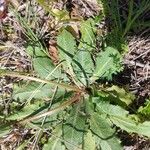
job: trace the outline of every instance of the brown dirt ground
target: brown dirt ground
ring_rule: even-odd
[[[116,81],[123,85],[123,84],[127,85],[132,93],[136,94],[137,98],[133,106],[133,107],[137,108],[144,104],[146,98],[150,97],[150,35],[149,28],[135,35],[128,36],[129,51],[124,58],[125,69],[123,73],[119,75]],[[31,70],[32,66],[30,60],[25,52],[24,43],[25,45],[24,39],[22,39],[22,30],[15,19],[15,18],[10,11],[7,17],[3,22],[2,20],[1,26],[0,43],[8,46],[2,51],[0,51],[0,67],[11,70],[22,71],[27,71]],[[80,16],[87,18],[96,14],[99,9],[94,3],[87,3],[87,1],[74,0],[72,4],[69,0],[66,6],[67,6],[70,13],[73,17]],[[0,98],[4,101],[0,101],[0,110],[6,115],[8,112],[9,103],[11,102],[11,95],[13,87],[13,82],[17,82],[19,79],[14,79],[7,77],[2,77],[0,80]],[[138,137],[137,135],[130,135],[126,133],[120,135],[123,139],[123,143],[127,146],[124,147],[125,150],[150,150],[150,144],[149,140],[142,137]],[[61,9],[65,6],[63,4],[61,0],[59,3],[55,3],[54,7]],[[10,26],[12,31],[9,36],[5,29],[8,26]],[[24,10],[25,3],[20,3],[22,4],[20,7],[21,11]],[[40,13],[42,19],[44,13]],[[42,34],[47,34],[47,32],[52,32],[51,30],[46,32]],[[49,19],[48,18],[44,16],[45,19]],[[40,20],[43,21],[43,19]]]

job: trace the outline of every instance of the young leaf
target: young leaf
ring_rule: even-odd
[[[107,150],[103,148],[103,143],[105,143],[105,148],[115,150],[122,150],[121,146],[120,145],[119,141],[115,136],[115,130],[113,129],[112,128],[110,124],[106,119],[106,118],[103,117],[97,113],[93,113],[91,116],[90,121],[90,127],[92,132],[99,137],[99,141],[100,145],[103,150]]]
[[[107,47],[104,52],[102,52],[97,56],[96,61],[96,67],[94,71],[93,76],[92,75],[91,79],[93,82],[98,79],[101,78],[105,78],[109,80],[112,78],[112,75],[117,73],[121,71],[122,70],[121,61],[121,56],[119,52],[115,49],[111,47]]]
[[[135,98],[135,96],[131,93],[125,90],[124,89],[117,86],[114,86],[114,85],[110,87],[106,87],[101,89],[97,91],[96,92],[97,95],[95,95],[96,99],[99,99],[100,102],[100,99],[106,101],[110,101],[108,102],[115,103],[117,105],[124,107],[126,107],[130,104],[132,103]],[[97,98],[98,97],[100,98]]]

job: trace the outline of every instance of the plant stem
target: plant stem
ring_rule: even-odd
[[[66,101],[59,106],[55,108],[41,114],[31,117],[27,118],[18,122],[21,124],[25,124],[31,121],[42,118],[43,117],[52,115],[64,109],[68,106],[75,102],[76,101],[78,101],[80,99],[81,93],[75,93],[75,94],[70,100]]]
[[[43,83],[48,84],[50,84],[58,86],[58,87],[74,91],[78,92],[82,92],[84,91],[76,86],[74,86],[62,83],[58,83],[54,81],[48,80],[46,80],[30,76],[29,77],[27,73],[25,76],[25,73],[22,73],[13,71],[9,71],[2,69],[0,69],[0,76],[6,75],[5,76],[17,77],[25,80],[29,80]]]

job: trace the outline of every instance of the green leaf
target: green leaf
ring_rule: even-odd
[[[94,113],[95,109],[95,107],[93,103],[92,102],[92,97],[87,97],[85,100],[85,112],[87,116],[89,116]]]
[[[97,136],[94,136],[95,141],[96,145],[96,146],[95,150],[96,149],[100,150],[98,149],[103,150],[114,150],[114,148],[120,150],[122,150],[123,149],[120,144],[121,142],[119,139],[116,139],[113,141],[114,140],[110,141],[101,139]],[[119,141],[119,145],[118,147],[118,143]],[[117,143],[115,143],[116,141],[117,140]]]
[[[92,131],[94,134],[99,136],[100,138],[105,139],[111,138],[114,134],[115,132],[115,130],[111,129],[111,127],[109,123],[107,122],[105,118],[100,115],[96,113],[94,113],[91,115],[90,122],[90,127]]]
[[[113,129],[112,128],[110,124],[106,119],[106,118],[103,117],[97,113],[93,113],[91,116],[90,121],[90,127],[92,132],[99,137],[99,141],[100,145],[103,150],[109,149],[114,150],[120,150],[123,148],[121,148],[119,140],[115,137],[115,130]],[[103,145],[104,143],[105,145],[105,146]],[[105,148],[107,149],[104,149]]]
[[[16,111],[11,115],[6,118],[8,120],[21,120],[26,117],[32,114],[33,113],[34,113],[40,108],[43,106],[44,106],[43,103],[44,102],[36,101],[32,104],[28,104],[24,106],[21,110]]]
[[[108,116],[106,117],[109,118],[113,124],[114,124],[124,130],[128,132],[134,132],[142,135],[149,136],[150,136],[150,132],[149,132],[148,128],[150,128],[150,122],[139,123],[135,120],[133,120],[133,119],[129,114],[129,112],[119,106],[113,105],[108,103],[110,102],[106,101],[103,101],[95,100],[94,103],[96,103],[96,109],[100,114],[104,114]]]
[[[120,146],[119,142],[120,143],[118,139],[114,139],[110,140],[99,140],[100,149],[103,150],[122,150],[124,149]]]
[[[111,116],[110,120],[111,118],[111,120],[115,125],[128,132],[132,132],[142,135],[150,137],[150,129],[149,131],[150,127],[150,122],[147,121],[142,123],[138,123],[130,118],[128,117],[115,116]]]
[[[104,101],[100,100],[102,101],[97,102],[99,101],[95,101],[96,105],[96,109],[97,109],[99,113],[104,114],[106,114],[112,116],[127,116],[128,115],[128,111],[127,111],[119,106],[110,104],[108,101]]]
[[[122,69],[121,60],[121,56],[119,52],[115,49],[111,47],[107,47],[104,52],[99,52],[101,53],[97,56],[96,61],[96,67],[92,77],[91,78],[92,81],[94,81],[100,78],[105,78],[109,80],[112,79],[112,75],[117,73],[121,71]]]
[[[62,144],[62,139],[61,141],[62,135],[62,129],[61,125],[57,126],[56,127],[52,132],[51,136],[49,138],[47,143],[45,144],[44,145],[42,149],[43,150],[65,150],[65,146],[63,145]]]
[[[106,101],[100,101],[96,104],[96,108],[97,110],[100,114],[104,114],[107,115],[108,119],[109,117],[110,119],[115,125],[120,127],[120,128],[129,132],[137,132],[136,127],[136,122],[131,119],[128,115],[129,115],[129,112],[119,106],[114,105],[110,104]]]
[[[66,121],[66,122],[63,127],[64,142],[67,148],[67,149],[71,150],[75,150],[82,146],[83,142],[83,140],[85,129],[85,125],[86,117],[82,114],[80,105],[76,106],[75,105],[73,109],[72,109],[69,117]]]
[[[25,85],[22,87],[16,86],[14,89],[13,95],[13,99],[23,101],[30,99],[30,100],[34,98],[37,99],[46,99],[51,97],[55,87],[48,84],[45,85],[33,82],[29,83],[31,84]]]
[[[32,57],[42,57],[46,56],[46,54],[43,49],[39,44],[35,45],[36,44],[33,45],[29,44],[26,49],[26,52]]]
[[[84,148],[82,149],[87,150],[95,150],[96,148],[95,138],[94,137],[91,131],[89,129],[86,135],[85,133],[84,140]]]
[[[150,137],[150,121],[147,121],[143,122],[143,123],[138,125],[138,133],[142,135],[146,135],[144,136]]]
[[[83,137],[83,133],[79,131],[78,131],[72,127],[70,126],[64,126],[64,133],[65,145],[67,148],[67,149],[71,150],[75,150],[82,147],[78,146],[82,144]]]
[[[63,63],[64,67],[65,68],[71,67],[70,66],[70,65],[72,62],[73,57],[77,49],[76,48],[76,43],[74,38],[68,31],[64,30],[63,30],[57,38],[57,42],[59,53],[59,55],[60,59],[66,61]]]
[[[134,101],[135,97],[136,96],[131,93],[125,90],[124,89],[114,85],[110,87],[101,88],[100,90],[96,91],[97,92],[95,96],[97,100],[98,99],[99,99],[99,101],[101,100],[108,101],[112,103],[116,103],[114,104],[119,105],[123,107],[126,107]],[[99,98],[97,98],[98,96]]]
[[[112,97],[114,94],[114,98],[115,98],[122,101],[123,102],[128,106],[128,105],[132,103],[135,98],[135,96],[129,92],[125,91],[124,89],[114,85],[113,86],[106,89],[106,91],[108,91],[110,95],[111,93]]]
[[[131,118],[123,116],[122,117],[120,116],[111,116],[111,118],[110,118],[115,125],[128,132],[136,132],[137,134],[137,122],[133,121]]]
[[[93,48],[94,46],[95,48],[95,40],[94,25],[94,21],[91,19],[86,20],[88,21],[83,21],[81,24],[81,29],[80,27],[81,34],[80,45],[79,43],[78,49],[79,49],[74,57],[74,59],[83,67],[79,67],[79,65],[76,65],[76,69],[74,66],[74,69],[76,73],[77,74],[80,81],[85,85],[87,85],[87,78],[89,78],[92,74],[94,68],[94,64],[91,55],[92,55],[91,52]]]
[[[8,134],[11,130],[11,126],[9,124],[9,126],[6,124],[1,123],[0,128],[0,137],[2,137]]]
[[[94,64],[92,59],[91,56],[90,52],[85,50],[79,50],[76,54],[74,58],[77,62],[78,60],[78,64],[79,62],[80,64],[84,70],[87,75],[90,76],[91,76],[92,72],[93,72]],[[84,72],[79,68],[77,71],[80,73],[80,72]]]
[[[147,116],[145,117],[149,117],[150,115],[150,100],[147,100],[144,107],[142,106],[139,108],[138,112],[141,114]]]
[[[86,50],[79,50],[76,54],[74,58],[74,60],[77,60],[75,61],[79,63],[77,64],[78,63],[73,63],[73,67],[74,71],[76,74],[79,80],[86,86],[88,86],[89,83],[88,82],[89,78],[92,74],[94,66],[93,60],[92,60],[90,52]]]
[[[45,57],[36,57],[38,58],[34,58],[33,61],[33,66],[35,71],[40,77],[46,79],[44,78],[48,79],[52,79],[60,77],[60,68],[56,68],[50,59],[51,58]]]
[[[91,51],[95,45],[96,41],[95,43],[96,39],[95,34],[95,25],[94,20],[90,18],[90,19],[87,20],[82,22],[81,25],[80,30],[81,34],[81,38],[79,46],[79,49],[82,50]]]

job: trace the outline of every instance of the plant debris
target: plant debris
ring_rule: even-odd
[[[122,28],[118,28],[117,24],[113,24],[118,16],[117,13],[111,14],[104,1],[90,0],[79,0],[33,1],[15,1],[8,4],[0,2],[0,72],[5,69],[15,73],[15,71],[25,73],[30,74],[29,78],[39,79],[41,83],[36,83],[32,81],[24,82],[22,79],[5,76],[0,77],[0,123],[6,125],[8,121],[12,123],[6,131],[10,131],[4,136],[0,137],[0,149],[5,150],[14,150],[20,146],[26,149],[44,150],[48,147],[53,146],[57,149],[70,149],[74,147],[77,149],[88,148],[103,149],[108,144],[113,149],[122,149],[118,138],[119,137],[124,150],[147,150],[150,148],[149,133],[149,119],[143,117],[139,112],[139,108],[148,107],[150,95],[150,39],[149,28],[147,24],[150,14],[144,5],[145,1],[148,6],[147,0],[135,2],[121,1],[116,5],[119,11]],[[127,20],[132,22],[132,15],[128,19],[129,8],[133,6],[133,10],[139,12],[137,8],[141,5],[146,9],[137,17],[141,22],[127,26],[126,21]],[[128,46],[128,53],[125,49],[117,48],[117,44],[121,47]],[[114,6],[114,1],[109,1],[107,6]],[[43,113],[45,118],[37,121],[36,117],[43,116]],[[124,72],[121,65],[122,55],[124,56],[123,60]],[[71,87],[80,93],[73,93],[73,90],[68,90]],[[21,124],[24,120],[28,120],[27,125]],[[46,80],[51,80],[52,84],[48,85]],[[114,125],[117,129],[117,137],[115,133]],[[55,115],[48,116],[48,112]],[[55,110],[58,113],[61,109],[61,113],[55,114]],[[39,97],[39,91],[43,92]],[[58,86],[67,87],[63,89]],[[90,94],[91,99],[87,99]],[[22,122],[18,119],[22,117]],[[113,137],[106,141],[108,137]],[[59,141],[54,145],[55,141]],[[56,87],[54,84],[57,81]],[[35,116],[35,121],[32,120]],[[69,101],[71,97],[73,100]],[[127,124],[130,122],[131,126]],[[118,43],[114,39],[116,38]]]

